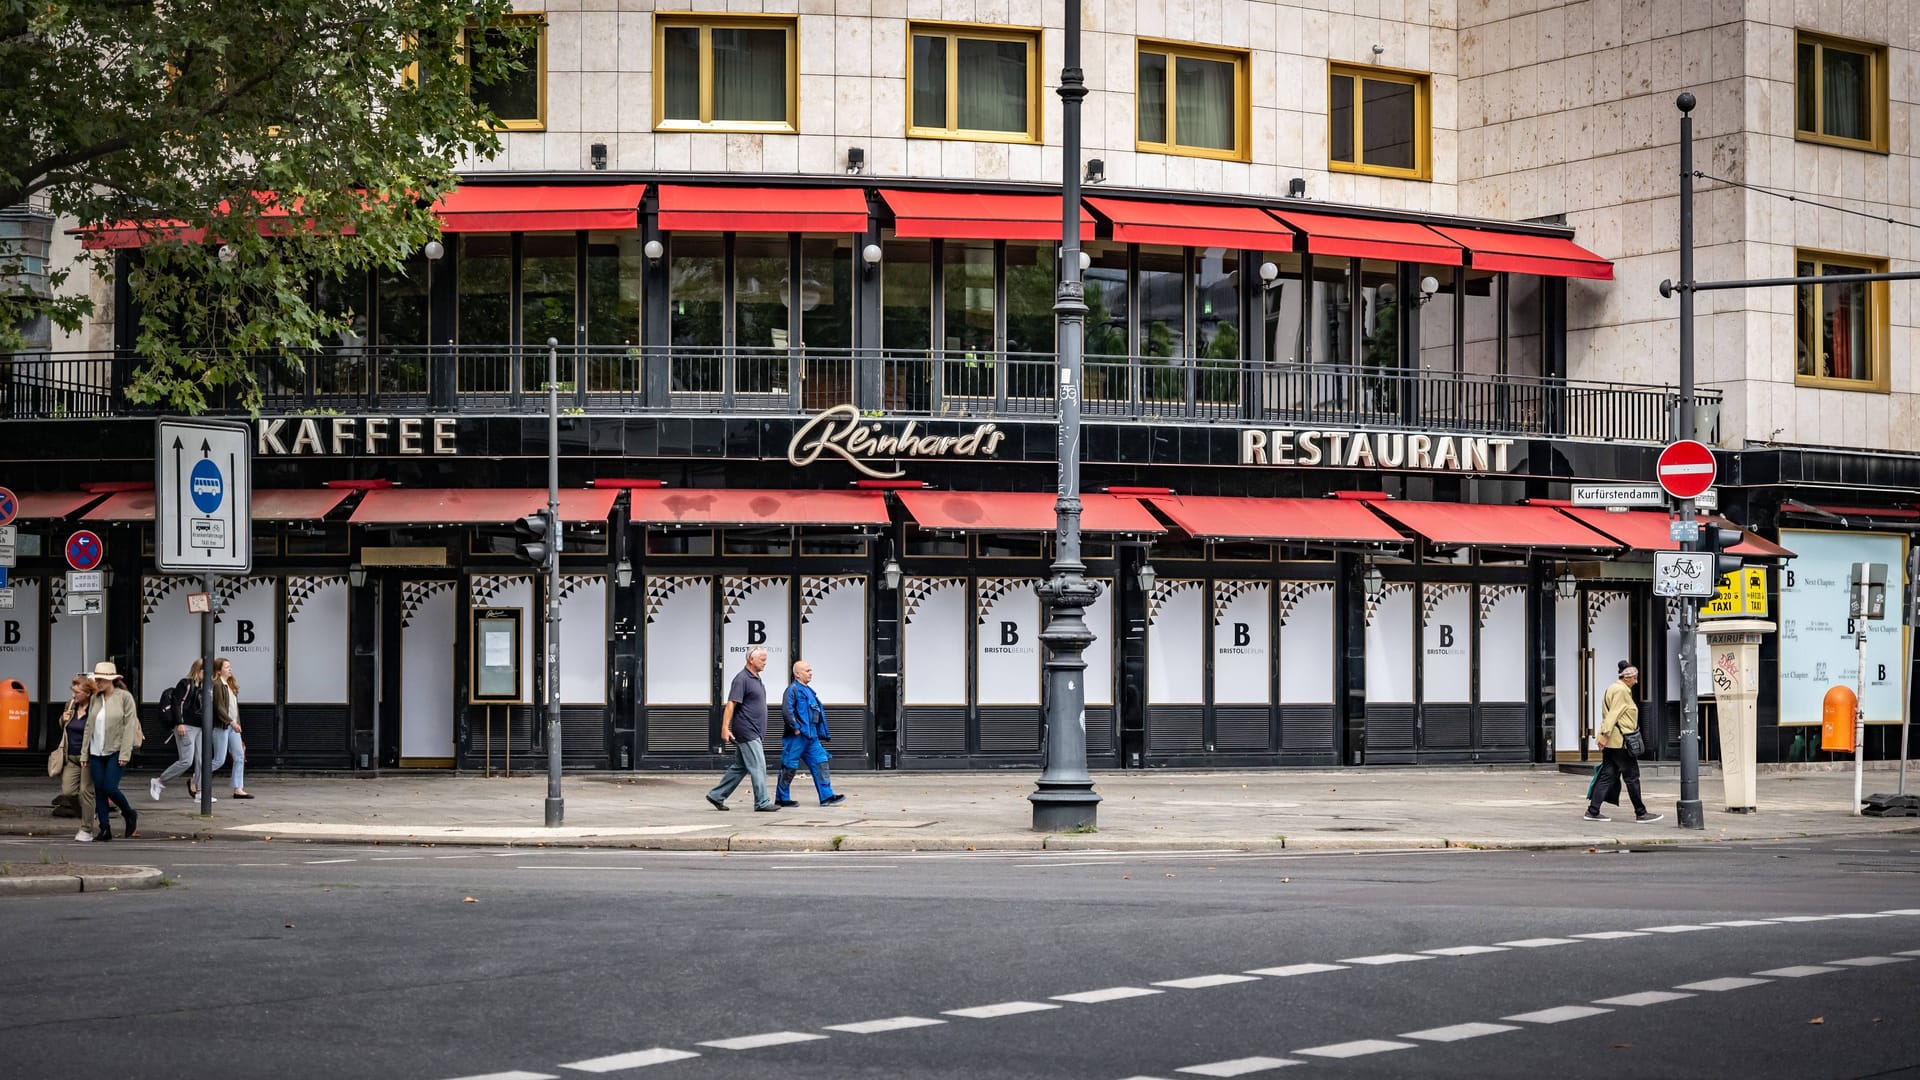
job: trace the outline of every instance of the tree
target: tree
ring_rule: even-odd
[[[470,83],[495,84],[519,68],[536,28],[508,18],[510,0],[279,0],[267,5],[204,0],[0,0],[0,111],[7,136],[0,140],[0,208],[27,203],[88,226],[140,227],[144,242],[127,281],[138,317],[133,336],[140,358],[127,394],[135,401],[196,413],[216,394],[257,408],[253,363],[262,357],[298,364],[298,352],[348,329],[354,313],[312,304],[312,282],[398,267],[438,233],[431,203],[455,186],[458,161],[499,151],[492,115],[470,95]],[[64,329],[76,330],[93,309],[86,297],[52,297],[22,288],[20,253],[0,249],[0,354],[19,347],[22,320],[42,314]],[[82,266],[56,272],[53,286],[74,270],[111,273],[111,252],[94,251]],[[486,39],[508,47],[463,49],[469,27],[489,27]]]

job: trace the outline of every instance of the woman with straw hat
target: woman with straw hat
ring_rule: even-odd
[[[135,704],[124,679],[111,661],[100,661],[91,672],[96,691],[89,705],[83,737],[96,798],[98,826],[94,839],[104,841],[112,839],[109,821],[109,805],[118,807],[125,821],[123,836],[138,836],[138,815],[120,789],[120,781],[133,752],[141,745],[143,738]]]

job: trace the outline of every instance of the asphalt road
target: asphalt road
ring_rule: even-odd
[[[1449,851],[1370,855],[1082,854],[766,855],[124,841],[107,854],[164,868],[178,883],[157,892],[0,899],[0,937],[10,972],[0,988],[0,1071],[12,1077],[377,1078],[408,1080],[578,1078],[1181,1078],[1193,1076],[1779,1078],[1920,1076],[1920,834],[1851,842],[1556,853]],[[0,859],[39,858],[38,842],[0,843]]]

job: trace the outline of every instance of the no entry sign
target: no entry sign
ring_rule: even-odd
[[[1691,440],[1681,440],[1668,445],[1659,456],[1656,472],[1661,487],[1671,496],[1677,499],[1694,499],[1714,484],[1717,466],[1711,450],[1701,443]]]

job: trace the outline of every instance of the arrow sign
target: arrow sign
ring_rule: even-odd
[[[251,430],[245,423],[167,418],[157,421],[155,441],[156,493],[155,506],[156,568],[167,573],[248,573],[251,568]]]
[[[1713,485],[1718,470],[1712,451],[1701,443],[1691,440],[1673,442],[1663,450],[1658,459],[1656,472],[1660,485],[1668,494],[1677,499],[1691,499],[1697,497]]]

